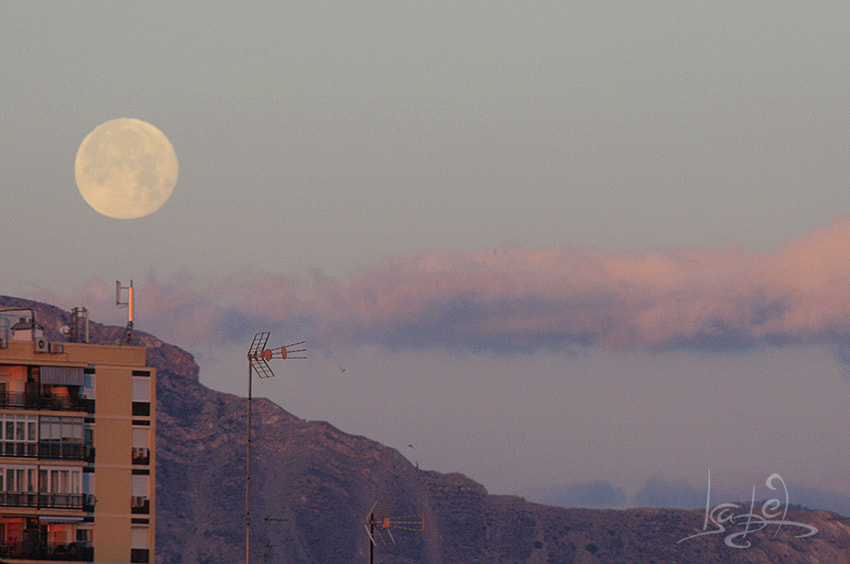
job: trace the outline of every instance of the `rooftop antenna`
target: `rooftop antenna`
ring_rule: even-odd
[[[131,279],[128,287],[122,287],[120,281],[116,280],[116,307],[128,307],[128,322],[125,331],[125,335],[121,344],[132,345],[132,339],[134,312],[134,291],[133,282]],[[122,290],[127,290],[127,301],[125,302],[121,301],[122,295]]]
[[[71,325],[68,329],[68,337],[70,342],[81,343],[89,343],[89,318],[87,309],[84,307],[74,307],[71,311]]]
[[[390,517],[390,512],[396,500],[379,500],[374,503],[367,517],[365,526],[370,539],[370,564],[374,564],[374,547],[379,544],[384,546],[390,542],[395,543],[391,528],[414,531],[425,531],[424,514],[395,517]]]
[[[307,358],[298,354],[305,352],[307,348],[294,348],[303,345],[304,341],[272,349],[265,349],[270,333],[268,331],[255,334],[247,354],[249,367],[248,376],[248,410],[247,433],[247,462],[246,491],[246,564],[250,564],[250,539],[251,517],[251,446],[252,416],[252,389],[253,371],[257,371],[260,378],[270,378],[275,376],[267,362],[272,359]]]

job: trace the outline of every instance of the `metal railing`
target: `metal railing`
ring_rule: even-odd
[[[132,464],[137,465],[150,465],[150,449],[147,447],[132,447]]]
[[[65,544],[51,543],[35,543],[20,542],[0,544],[0,557],[9,559],[32,560],[65,561],[73,561],[90,562],[94,560],[94,548],[88,544],[80,543],[69,543]]]
[[[146,496],[132,496],[131,501],[131,514],[150,514],[150,499]]]
[[[59,442],[24,442],[2,441],[0,445],[0,456],[6,457],[33,458],[60,460],[80,460],[94,462],[94,448],[90,445],[77,443]]]
[[[93,497],[89,494],[72,494],[56,493],[34,492],[0,492],[0,506],[11,507],[44,508],[67,509],[86,510],[93,505]]]
[[[31,409],[61,411],[85,411],[90,413],[94,411],[94,400],[90,400],[84,397],[78,397],[48,393],[26,392],[15,392],[8,391],[0,394],[0,409]]]
[[[131,549],[131,564],[137,564],[135,563],[144,564],[149,563],[150,560],[149,549]]]

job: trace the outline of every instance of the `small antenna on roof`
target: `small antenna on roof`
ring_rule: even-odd
[[[133,281],[131,280],[128,287],[122,287],[120,281],[116,280],[116,306],[121,307],[128,307],[128,322],[125,331],[125,335],[121,344],[132,345],[132,339],[134,312],[134,292]],[[127,290],[127,301],[125,302],[121,301],[122,295],[122,290]]]
[[[374,563],[374,546],[380,544],[385,546],[389,542],[396,543],[391,531],[392,528],[414,531],[425,531],[424,514],[394,517],[389,514],[396,500],[379,500],[374,503],[367,517],[365,525],[370,539],[370,564]]]
[[[71,311],[71,325],[68,329],[68,337],[70,342],[85,343],[89,343],[89,321],[88,312],[85,307],[74,307]]]

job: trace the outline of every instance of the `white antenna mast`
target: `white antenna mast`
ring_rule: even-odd
[[[134,315],[134,291],[133,282],[131,279],[128,287],[122,287],[120,281],[116,280],[116,307],[128,307],[128,322],[126,327],[125,334],[122,344],[131,345],[132,343],[132,338]],[[127,290],[127,301],[125,302],[121,301],[122,295],[122,290]]]

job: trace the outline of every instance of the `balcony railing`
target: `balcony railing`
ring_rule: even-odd
[[[93,510],[94,498],[91,494],[71,494],[55,493],[33,492],[0,492],[0,506],[11,507],[46,508],[84,510]]]
[[[150,402],[141,402],[133,401],[132,404],[132,412],[133,416],[150,416]]]
[[[38,457],[44,459],[69,460],[82,460],[90,462],[94,462],[95,449],[91,445],[78,443],[56,442],[38,442]]]
[[[132,447],[132,464],[137,465],[150,465],[150,449],[147,447]]]
[[[6,457],[35,458],[58,460],[81,460],[89,462],[94,462],[94,448],[90,445],[77,443],[47,442],[0,442],[0,456]]]
[[[8,392],[0,393],[0,409],[29,409],[63,411],[84,411],[94,413],[94,400],[90,400],[84,397],[78,397],[48,393],[28,392]]]
[[[132,496],[131,501],[131,514],[150,514],[150,501],[148,497],[144,496]]]
[[[33,458],[38,457],[39,446],[37,442],[4,442],[0,444],[0,455],[6,457],[26,457]]]
[[[14,543],[0,544],[0,558],[26,560],[73,561],[90,562],[94,560],[94,550],[92,546],[81,543],[58,544],[24,543]]]
[[[137,563],[141,564],[145,564],[149,563],[149,549],[137,549],[133,548],[135,549],[131,549],[131,564],[135,564]]]

